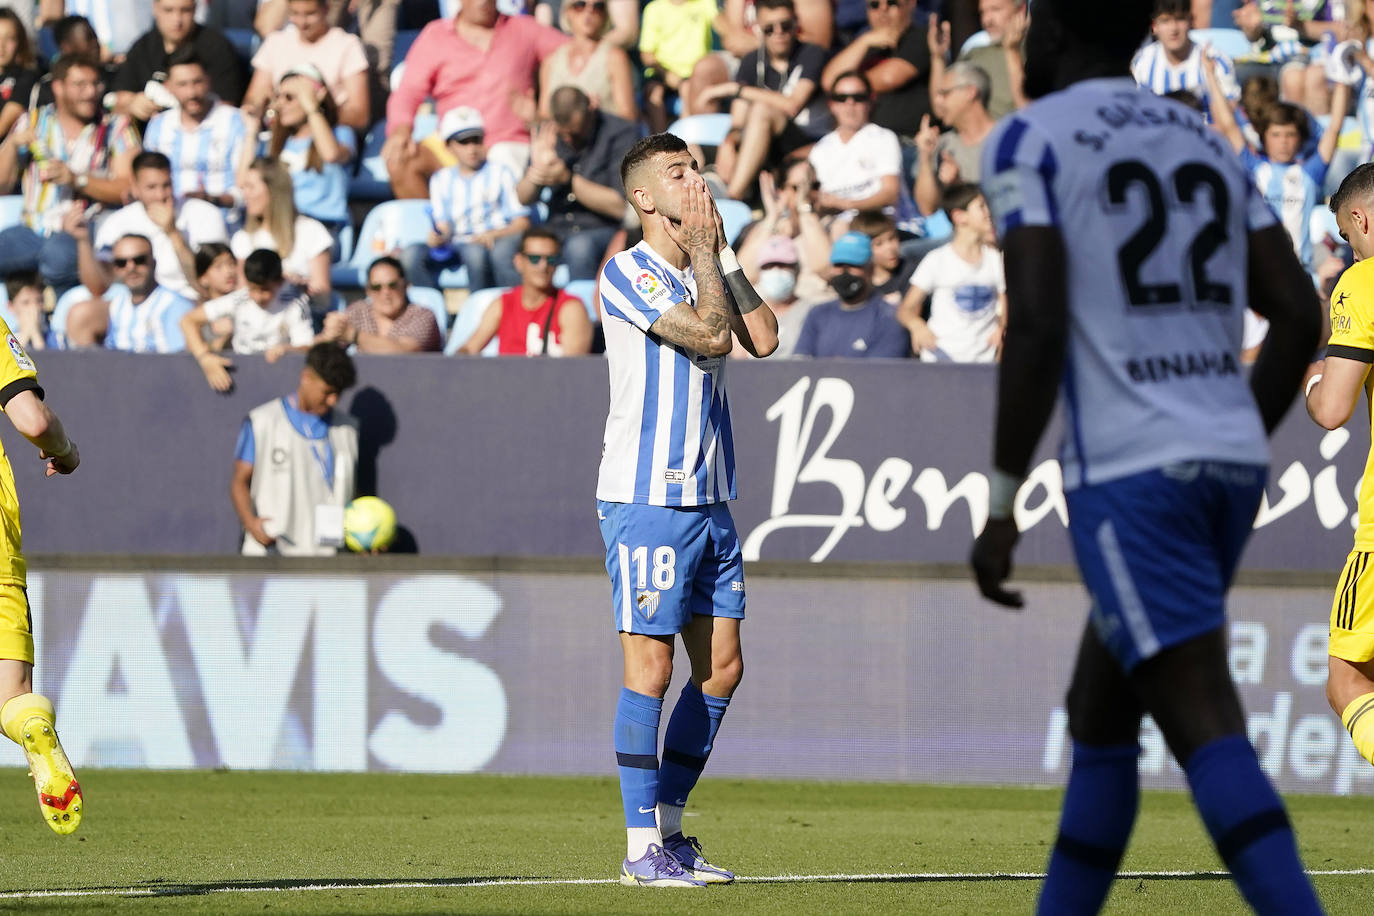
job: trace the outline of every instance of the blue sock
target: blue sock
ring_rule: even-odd
[[[690,679],[683,689],[671,715],[664,740],[663,761],[659,771],[658,801],[680,808],[685,806],[689,794],[698,780],[710,754],[714,740],[730,699],[706,695]]]
[[[614,744],[617,760],[627,827],[656,827],[656,800],[658,788],[658,730],[663,702],[661,698],[652,697],[622,688],[617,708],[614,732]]]
[[[1108,895],[1127,844],[1138,809],[1139,796],[1138,767],[1139,745],[1093,746],[1073,742],[1072,766],[1064,799],[1059,830],[1038,904],[1038,913],[1097,913]]]
[[[1211,741],[1193,753],[1185,768],[1196,806],[1216,846],[1246,900],[1257,913],[1316,914],[1323,912],[1299,859],[1293,831],[1281,801],[1261,769],[1255,750],[1244,735],[1233,735]]]

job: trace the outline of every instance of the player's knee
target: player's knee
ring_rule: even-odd
[[[722,662],[714,662],[711,677],[712,684],[722,690],[724,695],[732,694],[742,681],[744,666],[741,656],[737,654]]]

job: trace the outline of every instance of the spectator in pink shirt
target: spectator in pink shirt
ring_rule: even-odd
[[[434,20],[422,30],[407,56],[404,76],[387,104],[387,140],[382,150],[396,198],[425,198],[428,194],[428,177],[441,166],[454,164],[436,136],[418,145],[411,137],[415,113],[425,98],[434,97],[439,115],[461,104],[477,108],[485,124],[488,159],[508,165],[517,174],[522,174],[528,164],[530,135],[526,122],[535,116],[534,90],[540,64],[567,40],[567,36],[526,16],[509,16],[499,13],[494,0],[466,0],[454,20]]]

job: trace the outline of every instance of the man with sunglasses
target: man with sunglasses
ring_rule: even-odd
[[[705,101],[734,98],[730,111],[732,127],[717,156],[716,169],[728,185],[729,198],[747,201],[753,199],[760,170],[812,145],[832,126],[822,93],[818,89],[824,65],[824,50],[798,40],[798,21],[793,0],[757,0],[755,29],[761,37],[761,44],[742,58],[735,81],[711,87],[700,96]]]
[[[881,210],[894,218],[900,228],[906,228],[915,215],[915,209],[902,175],[902,153],[899,139],[893,132],[871,121],[872,93],[866,77],[858,72],[841,73],[832,86],[829,96],[836,127],[812,148],[809,158],[821,185],[818,203],[824,213],[847,220],[860,210]]]
[[[436,352],[442,349],[442,336],[435,315],[429,308],[408,302],[405,269],[396,258],[385,256],[374,260],[368,270],[366,289],[369,297],[352,304],[343,312],[334,311],[326,315],[319,341],[330,340],[345,346],[355,346],[360,353],[384,353],[388,354]]]
[[[147,237],[135,234],[124,235],[113,243],[110,260],[115,283],[107,285],[105,272],[96,264],[88,233],[84,227],[74,227],[78,240],[84,280],[95,299],[79,305],[84,316],[79,327],[73,320],[78,307],[74,306],[68,322],[68,340],[72,347],[96,345],[102,340],[107,349],[141,353],[174,353],[186,349],[180,321],[193,307],[192,301],[158,284],[153,245]]]
[[[922,116],[931,113],[929,83],[931,60],[925,29],[914,29],[915,0],[868,0],[868,29],[831,59],[822,74],[822,85],[832,87],[840,75],[853,71],[861,72],[869,82],[874,99],[871,115],[873,122],[902,136],[913,137],[919,127]]]
[[[513,356],[565,356],[584,355],[590,352],[594,328],[584,303],[555,286],[553,277],[560,260],[560,244],[556,235],[544,227],[533,227],[523,234],[515,261],[522,282],[489,304],[473,334],[457,351],[464,355],[479,355],[495,336],[499,341],[499,354]]]

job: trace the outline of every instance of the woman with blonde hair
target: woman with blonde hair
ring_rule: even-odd
[[[555,90],[564,85],[572,85],[582,90],[599,110],[621,117],[633,123],[638,121],[639,114],[635,100],[631,65],[628,55],[608,37],[609,27],[607,0],[571,0],[563,4],[564,31],[571,35],[571,40],[559,47],[542,62],[539,75],[540,97],[537,111],[542,120],[551,119],[550,100]]]
[[[331,292],[330,265],[333,240],[328,230],[318,221],[299,213],[295,205],[292,178],[286,166],[281,161],[260,156],[252,162],[240,180],[245,210],[244,228],[234,234],[230,242],[231,250],[240,263],[254,250],[267,249],[277,252],[282,258],[284,275],[288,282],[308,292],[312,299],[323,306]]]
[[[306,63],[291,70],[280,82],[273,103],[267,156],[282,161],[291,173],[294,199],[298,212],[317,220],[334,231],[348,220],[348,165],[355,155],[356,141],[353,129],[339,125],[337,104],[317,68]]]

